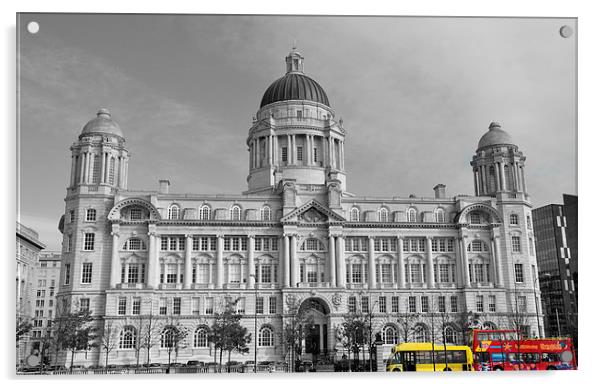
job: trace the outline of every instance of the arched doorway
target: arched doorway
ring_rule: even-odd
[[[321,356],[327,356],[329,347],[333,346],[328,342],[329,324],[329,320],[330,310],[326,302],[320,298],[312,297],[303,301],[299,307],[300,315],[304,316],[303,341],[301,348],[301,355],[303,359],[310,359],[315,362]]]

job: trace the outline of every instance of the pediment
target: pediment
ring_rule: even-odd
[[[310,223],[344,222],[345,219],[327,207],[314,200],[312,200],[295,209],[284,216],[281,220],[281,222]]]

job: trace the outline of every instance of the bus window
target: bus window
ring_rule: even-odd
[[[453,363],[465,363],[467,362],[466,351],[456,350],[451,352],[451,356],[450,359],[453,360],[449,362]]]
[[[479,363],[486,363],[490,362],[489,357],[489,353],[485,352],[478,352],[474,354],[475,358],[475,360]],[[493,354],[492,355],[493,357]]]
[[[507,355],[509,363],[518,363],[518,354],[516,353],[508,353]]]
[[[543,363],[544,362],[560,362],[560,357],[558,353],[542,353],[541,355]]]
[[[489,333],[483,332],[479,332],[477,335],[478,342],[479,341],[484,341],[489,339]]]
[[[504,353],[491,353],[491,361],[495,363],[504,362],[506,361],[506,354]]]
[[[521,354],[523,362],[528,363],[538,363],[539,361],[539,354],[537,353],[523,353]]]
[[[495,332],[491,333],[490,334],[490,339],[493,340],[498,340],[502,339],[503,333]]]

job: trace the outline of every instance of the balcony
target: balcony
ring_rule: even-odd
[[[377,286],[380,289],[394,289],[398,288],[397,284],[392,282],[381,282],[383,283],[378,283]]]
[[[241,283],[225,283],[224,286],[225,289],[244,289],[246,288],[245,284]]]
[[[422,282],[417,282],[411,283],[407,283],[408,288],[413,289],[425,289],[427,288],[427,284]]]
[[[360,290],[364,289],[368,289],[368,284],[366,283],[351,283],[347,284],[347,289]]]
[[[183,284],[181,283],[163,283],[159,284],[159,289],[166,290],[173,289],[177,290],[181,290],[183,288]]]
[[[137,289],[139,290],[144,288],[144,284],[142,283],[120,283],[116,285],[117,290],[118,289]]]
[[[215,287],[216,286],[212,283],[194,283],[192,284],[191,285],[191,289],[199,290],[200,289],[214,289]]]
[[[443,289],[450,289],[457,288],[457,287],[456,283],[448,282],[438,282],[440,283],[436,283],[436,288]]]

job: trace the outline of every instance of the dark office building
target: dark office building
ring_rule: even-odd
[[[577,196],[563,195],[564,204],[553,204],[538,208],[533,210],[533,217],[540,287],[543,307],[545,316],[544,320],[545,332],[550,336],[571,336],[577,342],[577,276]]]

